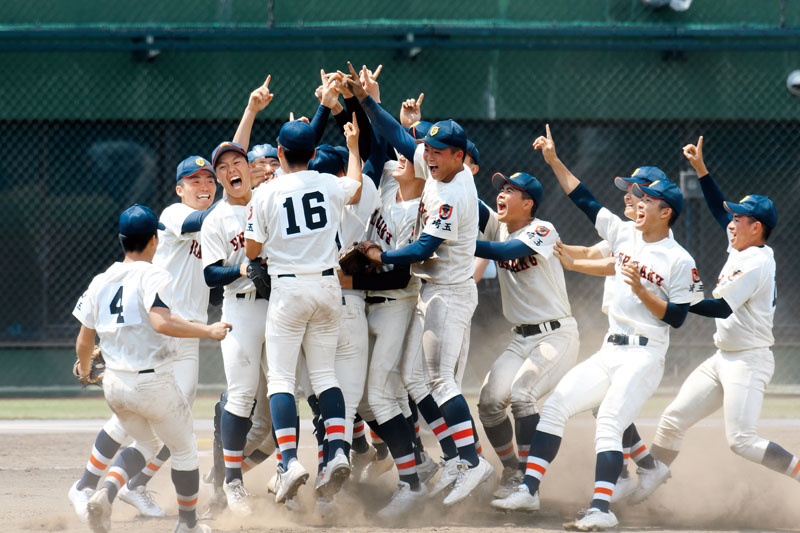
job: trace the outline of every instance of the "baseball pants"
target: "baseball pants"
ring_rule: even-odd
[[[185,471],[195,470],[199,466],[190,405],[178,386],[173,373],[172,365],[167,364],[156,368],[155,372],[142,374],[135,372],[122,371],[107,369],[103,381],[105,397],[110,407],[118,417],[126,433],[135,440],[134,447],[148,460],[157,454],[163,443],[170,449],[173,469]]]
[[[575,414],[598,407],[595,439],[596,453],[611,451],[622,452],[622,433],[633,421],[646,401],[656,389],[663,375],[665,354],[668,344],[650,341],[647,346],[605,344],[599,351],[567,372],[543,406],[537,431],[543,432],[562,437],[566,421]]]
[[[264,299],[256,299],[256,292],[246,294],[244,298],[233,296],[225,297],[223,301],[222,320],[232,324],[233,328],[220,343],[227,383],[227,401],[225,408],[228,412],[242,418],[249,418],[251,413],[259,382],[259,375],[266,366],[262,348],[264,343],[266,318],[269,302]]]
[[[267,398],[266,377],[266,368],[259,374],[259,382],[256,397],[256,404],[253,410],[252,425],[248,432],[246,442],[243,453],[244,458],[248,456],[258,449],[268,455],[271,455],[275,450],[275,444],[272,434],[272,423],[271,414]]]
[[[767,348],[737,352],[727,352],[720,350],[702,363],[691,373],[681,387],[677,395],[661,416],[654,443],[663,448],[675,451],[679,450],[686,431],[697,422],[723,406],[727,443],[735,453],[753,462],[762,463],[769,441],[757,436],[757,424],[761,411],[764,392],[774,372],[774,360],[772,352]]]
[[[364,298],[358,294],[345,293],[343,297],[345,304],[342,308],[341,321],[338,334],[335,362],[335,373],[345,401],[345,441],[352,444],[353,426],[356,412],[363,395],[367,375],[369,340]]]
[[[406,334],[416,303],[416,296],[375,304],[370,304],[367,317],[369,332],[374,338],[374,343],[367,382],[367,397],[370,411],[379,424],[383,424],[400,414],[406,416],[401,406],[409,404],[401,373],[401,365]]]
[[[423,283],[409,330],[403,364],[403,377],[406,387],[415,403],[430,393],[439,406],[461,394],[460,383],[464,372],[468,350],[471,319],[477,304],[477,291],[474,279],[470,278],[464,282],[452,285]]]
[[[492,365],[481,388],[479,400],[479,416],[483,425],[487,427],[497,426],[505,420],[507,408],[510,404],[512,413],[515,419],[534,415],[538,412],[537,402],[553,389],[576,362],[579,348],[579,335],[576,321],[571,317],[559,319],[561,326],[556,330],[526,337],[517,333],[507,348]]]
[[[334,368],[337,342],[342,311],[342,296],[338,278],[330,276],[298,274],[294,277],[284,277],[272,276],[272,289],[269,310],[267,316],[267,348],[268,370],[267,388],[270,396],[278,393],[295,394],[295,386],[297,363],[301,346],[304,351],[312,389],[317,396],[331,388],[339,387]]]

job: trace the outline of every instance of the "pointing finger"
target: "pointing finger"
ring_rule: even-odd
[[[422,102],[424,98],[424,93],[420,93],[416,103],[417,107],[421,106]]]
[[[289,119],[290,121],[294,121],[295,120],[294,113],[290,111]]]
[[[348,61],[348,67],[350,71],[350,74],[354,79],[358,77],[358,75],[350,61]]]
[[[269,85],[271,80],[271,75],[268,75],[263,85],[263,87],[268,88]]]
[[[376,69],[372,76],[373,80],[377,80],[382,70],[382,64],[380,64]]]
[[[549,124],[546,124],[546,134],[547,140],[552,140],[551,132],[549,126]]]
[[[702,151],[703,137],[704,136],[700,136],[698,141],[697,146],[698,151]]]

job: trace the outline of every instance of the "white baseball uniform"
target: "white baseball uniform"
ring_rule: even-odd
[[[479,411],[481,422],[488,427],[497,426],[506,419],[506,408],[510,405],[515,419],[538,413],[537,401],[549,392],[576,362],[579,346],[579,336],[576,322],[571,314],[561,263],[553,254],[553,249],[560,236],[551,223],[535,218],[526,226],[510,234],[506,224],[499,221],[496,213],[490,209],[490,216],[483,234],[486,240],[505,242],[518,238],[536,253],[523,258],[497,262],[504,316],[515,326],[516,334],[509,346],[495,361],[485,379],[480,392]],[[524,325],[534,326],[538,333],[516,331]]]
[[[358,192],[360,185],[356,180],[305,170],[281,176],[255,191],[245,237],[263,244],[272,280],[271,302],[267,318],[268,391],[270,395],[281,393],[294,394],[297,360],[301,346],[304,351],[313,390],[317,396],[329,388],[338,387],[334,369],[334,361],[342,309],[342,294],[338,279],[332,272],[338,265],[335,239],[345,204]]]
[[[752,246],[740,252],[729,246],[729,255],[713,291],[713,298],[723,298],[733,312],[726,319],[716,319],[717,330],[714,336],[717,351],[693,371],[685,381],[676,397],[661,416],[654,443],[666,449],[679,451],[685,432],[694,424],[722,406],[724,410],[726,433],[729,445],[738,454],[754,462],[761,463],[769,441],[758,436],[756,431],[765,389],[774,372],[774,359],[770,348],[774,343],[772,329],[777,293],[775,279],[776,266],[772,249],[767,246]]]
[[[622,451],[622,435],[659,384],[663,374],[664,360],[669,340],[669,326],[650,312],[625,282],[620,266],[630,263],[639,268],[644,286],[662,299],[675,304],[693,303],[702,298],[702,289],[693,258],[675,241],[668,237],[656,242],[644,242],[641,232],[603,207],[597,215],[595,226],[600,236],[607,240],[617,260],[617,272],[614,278],[613,298],[608,309],[609,327],[607,341],[614,335],[626,335],[630,344],[618,345],[605,342],[598,352],[568,371],[545,403],[537,430],[562,437],[566,420],[577,413],[598,407],[596,437],[596,452]]]
[[[172,363],[176,353],[176,340],[157,333],[150,322],[149,313],[158,295],[169,306],[171,275],[163,269],[148,262],[115,262],[107,271],[95,277],[73,310],[73,314],[84,326],[97,332],[106,364],[103,386],[107,402],[119,419],[126,433],[135,440],[134,446],[146,459],[153,458],[164,442],[170,449],[174,468],[178,470],[193,470],[199,468],[190,406],[183,393],[177,387]]]
[[[429,259],[412,265],[411,273],[424,281],[409,331],[403,365],[403,377],[415,376],[414,369],[424,368],[427,373],[425,381],[406,382],[406,387],[415,403],[431,392],[438,406],[461,394],[460,383],[468,351],[471,318],[477,303],[477,289],[473,278],[475,242],[478,234],[478,201],[472,172],[465,165],[447,184],[433,179],[424,160],[424,144],[419,144],[414,157],[415,168],[427,177],[421,198],[415,230],[416,239],[423,232],[444,240]]]
[[[238,417],[249,418],[258,387],[259,374],[266,365],[262,350],[265,340],[265,329],[268,301],[259,297],[251,280],[245,277],[240,277],[225,286],[222,310],[222,320],[232,324],[233,330],[220,342],[227,382],[227,402],[224,409]],[[224,199],[205,220],[201,232],[203,268],[222,260],[224,266],[234,266],[248,262],[245,252],[245,240],[244,233],[253,200],[247,206],[231,205]],[[256,191],[265,188],[260,186]]]

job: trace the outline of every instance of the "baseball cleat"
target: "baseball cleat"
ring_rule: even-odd
[[[447,460],[442,459],[439,464],[441,471],[440,477],[434,484],[430,491],[430,495],[433,496],[450,487],[456,481],[458,470],[459,458],[457,456]]]
[[[118,496],[120,500],[136,508],[141,515],[148,517],[154,517],[158,518],[166,516],[165,512],[155,501],[152,496],[152,492],[148,491],[144,485],[131,490],[125,485],[118,491]]]
[[[376,452],[374,448],[370,447],[367,452],[361,453],[351,452],[350,460],[352,467],[352,478],[359,483],[365,470],[372,462],[376,456]]]
[[[467,498],[479,484],[490,479],[495,471],[485,458],[479,457],[478,465],[471,467],[467,461],[459,461],[456,480],[450,493],[444,498],[443,502],[445,506],[453,505]]]
[[[530,494],[528,486],[521,482],[514,492],[503,498],[499,498],[492,501],[489,505],[494,509],[507,512],[511,511],[532,512],[540,510],[540,505],[538,491],[534,494]]]
[[[212,533],[212,529],[207,525],[201,524],[199,522],[193,527],[189,527],[185,522],[178,521],[175,526],[173,533]]]
[[[111,529],[111,517],[112,505],[108,498],[108,488],[101,488],[94,493],[87,503],[88,517],[88,522],[91,529],[94,533],[109,533]]]
[[[635,489],[636,485],[630,475],[626,475],[618,478],[613,491],[610,501],[612,503],[618,503],[628,498],[632,494]]]
[[[88,520],[88,511],[87,506],[90,498],[94,494],[95,490],[90,488],[77,489],[78,482],[77,481],[69,488],[68,497],[73,506],[74,510],[80,521],[86,523]]]
[[[267,489],[268,493],[272,494],[276,494],[278,489],[279,480],[279,476],[282,471],[282,467],[279,462],[276,473],[270,478],[267,484]]]
[[[424,484],[420,484],[418,490],[414,491],[408,483],[400,481],[388,504],[377,513],[378,517],[384,519],[393,519],[408,515],[411,511],[427,498],[428,492]]]
[[[655,459],[655,468],[651,469],[637,468],[637,472],[638,482],[630,497],[629,502],[632,504],[638,504],[646,499],[661,485],[667,481],[671,476],[670,470],[665,463]]]
[[[327,463],[322,481],[317,489],[320,494],[331,497],[337,493],[341,488],[342,484],[347,480],[351,473],[352,469],[348,459],[343,450],[339,450],[331,461]]]
[[[239,516],[247,516],[252,514],[252,509],[249,503],[249,493],[245,488],[241,479],[234,479],[233,481],[224,485],[224,491],[226,496],[228,508],[235,514]]]
[[[563,525],[565,529],[571,531],[602,531],[617,527],[619,523],[613,512],[603,512],[595,508],[588,509],[583,517],[575,521]]]
[[[315,491],[319,491],[324,485],[325,472],[326,468],[324,466],[320,469],[319,469],[316,477],[314,487]]]
[[[416,465],[418,475],[420,482],[424,484],[431,480],[439,469],[439,464],[432,460],[425,452],[421,452],[422,462]]]
[[[276,503],[283,503],[288,499],[292,499],[296,495],[298,490],[307,481],[309,474],[302,465],[299,460],[293,458],[290,462],[285,472],[280,472],[278,476],[278,484],[275,499]]]
[[[524,475],[517,467],[505,467],[501,475],[501,479],[498,487],[493,494],[494,499],[503,499],[516,492],[518,488],[523,481]]]

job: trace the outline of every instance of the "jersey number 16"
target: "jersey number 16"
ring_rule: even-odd
[[[300,195],[287,196],[282,205],[285,211],[281,213],[284,224],[285,235],[290,236],[307,233],[324,228],[328,225],[327,202],[322,192],[318,191],[304,193],[300,198]],[[298,222],[297,204],[302,207],[302,218],[303,228]]]

